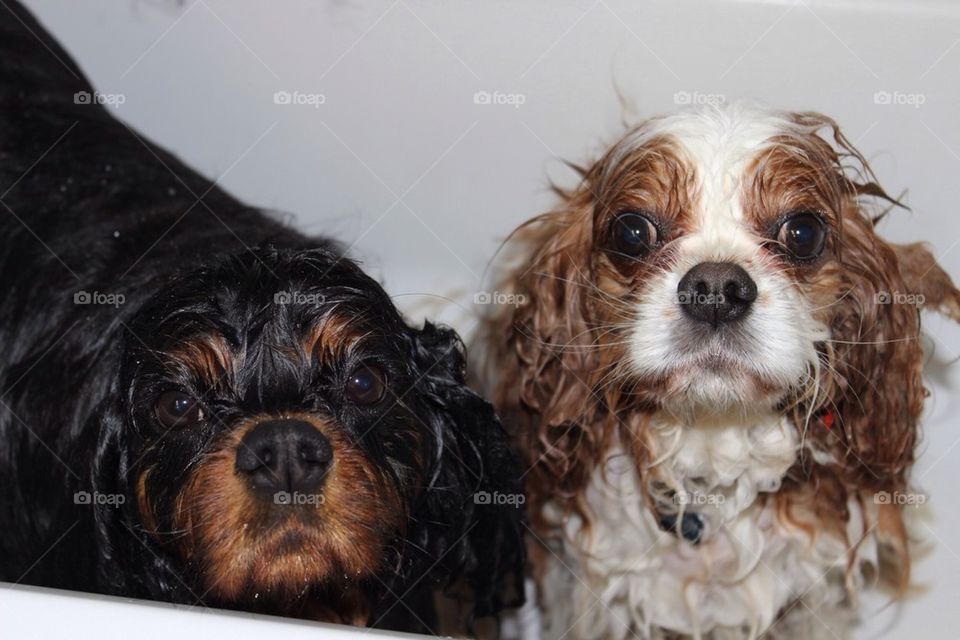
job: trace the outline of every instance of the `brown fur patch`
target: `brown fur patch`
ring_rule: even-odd
[[[661,231],[663,245],[684,231],[691,221],[696,177],[692,167],[669,137],[654,137],[634,145],[645,133],[642,128],[635,130],[583,174],[581,185],[571,192],[557,190],[563,200],[558,208],[524,224],[510,238],[530,253],[503,288],[524,295],[526,303],[489,323],[488,343],[494,346],[498,385],[492,394],[530,467],[526,482],[531,501],[530,513],[535,529],[546,536],[550,528],[542,519],[542,506],[552,500],[586,518],[580,493],[608,446],[610,436],[619,428],[628,432],[626,441],[636,444],[638,457],[645,446],[630,409],[638,400],[621,385],[617,370],[624,356],[622,328],[629,319],[627,306],[636,283],[671,259],[670,249],[655,250],[649,257],[627,263],[611,258],[605,249],[611,223],[623,211],[642,211],[654,218]]]
[[[181,343],[168,354],[171,366],[175,370],[179,369],[190,377],[200,380],[210,388],[215,388],[223,382],[225,377],[232,375],[236,366],[234,353],[222,336],[215,334],[207,334]]]
[[[830,328],[831,340],[821,346],[822,362],[817,396],[800,395],[788,409],[799,429],[815,448],[832,453],[835,463],[817,464],[803,457],[790,472],[778,500],[790,502],[814,514],[817,527],[844,537],[850,498],[880,491],[903,491],[914,460],[920,414],[925,393],[921,378],[920,319],[917,306],[892,302],[893,295],[915,290],[904,276],[910,272],[895,248],[877,235],[874,222],[859,200],[864,195],[894,202],[877,183],[864,157],[847,141],[833,121],[816,113],[796,114],[799,132],[781,139],[757,163],[748,202],[753,205],[759,226],[779,209],[807,208],[826,215],[831,228],[833,248],[817,265],[815,272],[793,272],[817,319]],[[880,575],[901,588],[909,577],[909,559],[905,546]],[[807,415],[832,411],[834,425],[827,430],[816,417],[808,426]],[[953,287],[945,273],[936,297],[942,301]],[[834,145],[817,134],[823,128],[830,132]],[[763,170],[770,172],[774,179],[762,179]]]
[[[820,213],[833,228],[837,227],[839,211],[849,194],[846,178],[834,170],[837,154],[829,144],[818,136],[802,135],[781,135],[769,140],[769,146],[747,165],[741,193],[741,200],[746,218],[764,236],[782,214],[792,211],[805,210]]]
[[[139,474],[135,487],[135,494],[138,508],[142,523],[146,530],[154,537],[158,537],[158,531],[156,519],[146,486],[149,475],[152,469],[148,467]]]
[[[357,318],[345,316],[332,312],[326,314],[311,325],[304,334],[301,341],[301,346],[303,353],[310,357],[333,360],[339,359],[362,335],[357,329],[360,322]]]
[[[849,498],[904,490],[914,459],[925,389],[921,381],[922,359],[918,306],[895,296],[928,291],[934,308],[955,306],[958,295],[949,278],[918,245],[900,248],[881,239],[874,229],[874,222],[859,200],[864,195],[894,202],[879,186],[863,156],[851,146],[833,121],[818,114],[798,114],[795,119],[805,133],[776,141],[778,146],[766,154],[767,166],[786,170],[779,190],[770,179],[766,193],[754,190],[752,197],[761,220],[776,208],[809,208],[829,214],[835,249],[819,263],[816,273],[797,278],[799,286],[814,309],[814,316],[830,328],[831,340],[823,344],[819,394],[799,396],[788,409],[799,428],[817,449],[830,452],[836,462],[817,464],[803,457],[791,471],[778,500],[803,507],[814,514],[817,527],[845,537]],[[880,575],[902,590],[909,579],[909,557],[904,537],[895,532],[903,530],[898,506],[881,513],[887,532],[876,531],[878,541],[891,540]],[[808,427],[806,416],[831,411],[835,424],[827,430],[816,417]],[[930,284],[924,285],[916,275],[920,269],[934,274]],[[823,127],[831,132],[835,147],[816,134]],[[851,161],[857,169],[851,171],[844,161]],[[765,211],[763,202],[777,203]]]
[[[960,323],[960,294],[954,286],[950,277],[937,263],[936,259],[925,245],[920,242],[907,245],[891,245],[896,254],[904,282],[908,289],[905,294],[914,296],[923,307],[943,314]],[[917,296],[922,296],[921,302]]]
[[[681,234],[691,225],[696,192],[697,176],[693,166],[676,143],[667,136],[647,136],[641,127],[626,136],[586,173],[583,186],[593,195],[594,227],[603,228],[610,222],[610,217],[620,212],[641,210],[651,213],[662,226],[668,239]],[[643,140],[642,145],[631,142],[636,139]]]
[[[909,553],[908,539],[903,519],[902,508],[891,504],[879,504],[877,508],[877,519],[876,534],[882,575],[887,575],[890,581],[897,589],[899,594],[903,594],[909,585],[911,563]]]

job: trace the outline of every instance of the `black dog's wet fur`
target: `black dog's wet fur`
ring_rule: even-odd
[[[422,458],[419,483],[393,476],[411,514],[406,532],[388,546],[378,577],[359,584],[381,626],[426,631],[433,623],[431,590],[459,582],[468,585],[479,617],[517,603],[522,557],[520,512],[512,506],[475,505],[475,491],[517,493],[516,469],[493,409],[464,385],[462,348],[454,332],[428,324],[420,331],[404,324],[384,290],[325,240],[304,236],[235,199],[114,119],[105,107],[73,102],[76,91],[94,92],[76,65],[26,10],[7,0],[0,14],[0,306],[0,580],[195,604],[205,589],[194,581],[193,570],[146,533],[134,500],[133,473],[145,450],[162,451],[164,482],[174,492],[216,433],[161,436],[139,408],[148,377],[164,375],[152,353],[170,347],[171,335],[209,327],[248,345],[249,356],[229,396],[218,399],[224,421],[204,429],[228,428],[230,411],[330,408],[331,397],[311,387],[310,371],[278,368],[269,349],[250,346],[283,339],[282,331],[325,311],[324,306],[270,304],[276,291],[320,293],[327,300],[365,314],[381,336],[367,347],[403,380],[416,381],[405,402],[420,418],[405,425],[420,432],[420,448],[407,457]],[[204,596],[203,604],[294,615],[307,610],[302,601],[322,597],[330,585],[315,588],[301,600],[219,602]],[[77,291],[123,294],[122,306],[74,304]],[[78,490],[126,496],[122,506],[74,504]],[[384,461],[383,434],[376,428],[357,443],[371,460]],[[359,438],[368,424],[356,417],[342,420],[344,428]]]

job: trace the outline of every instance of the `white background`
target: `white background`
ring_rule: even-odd
[[[679,108],[677,101],[750,98],[786,108],[819,110],[834,117],[871,161],[887,191],[904,196],[913,212],[897,211],[882,226],[885,236],[900,241],[928,239],[947,270],[960,278],[960,178],[960,82],[960,7],[945,0],[889,0],[620,2],[616,0],[441,2],[182,0],[31,0],[27,3],[73,55],[102,93],[124,95],[118,115],[244,200],[294,216],[293,223],[308,233],[332,235],[356,245],[353,252],[413,316],[440,315],[469,330],[469,319],[436,295],[470,301],[500,240],[517,224],[549,206],[548,179],[570,185],[574,175],[560,160],[586,161],[617,138],[625,121]],[[915,534],[932,549],[915,563],[915,591],[904,608],[868,597],[860,637],[957,638],[960,625],[960,502],[956,496],[960,430],[955,426],[960,384],[960,330],[928,316],[931,397],[915,480],[930,497]],[[50,605],[21,597],[0,625],[23,624]],[[276,91],[323,94],[323,105],[275,105]],[[474,104],[478,90],[521,95],[521,106]],[[875,94],[882,91],[922,105],[875,103]]]

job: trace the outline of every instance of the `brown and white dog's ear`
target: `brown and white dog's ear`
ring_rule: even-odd
[[[519,305],[501,307],[485,328],[482,340],[487,347],[487,379],[495,382],[490,394],[514,440],[526,458],[525,468],[530,467],[526,480],[534,497],[569,499],[586,480],[595,435],[595,415],[587,415],[597,403],[591,399],[591,379],[599,367],[597,346],[592,343],[590,300],[590,269],[592,202],[587,188],[579,191],[564,195],[565,201],[555,210],[533,219],[515,231],[506,244],[524,257],[509,272],[500,289],[515,294]],[[531,504],[531,518],[536,518],[540,510]]]
[[[950,277],[940,266],[931,251],[922,242],[904,245],[892,245],[897,257],[901,274],[910,291],[918,296],[922,296],[922,304],[923,308],[940,313],[960,323],[960,291],[954,285]]]
[[[812,429],[809,434],[834,460],[812,470],[822,486],[844,487],[835,493],[839,500],[830,501],[821,493],[815,508],[824,508],[823,522],[845,513],[847,496],[858,496],[861,501],[875,505],[873,528],[878,547],[880,576],[902,593],[910,582],[909,544],[901,506],[879,498],[906,491],[918,441],[918,422],[927,392],[922,383],[923,354],[921,340],[920,309],[927,308],[960,322],[960,293],[928,249],[922,244],[896,245],[878,236],[874,219],[865,209],[864,199],[874,198],[899,205],[878,186],[866,160],[847,140],[833,121],[817,114],[801,114],[797,121],[813,130],[826,129],[832,133],[832,143],[817,136],[808,140],[831,165],[822,175],[834,175],[840,213],[833,257],[816,278],[824,290],[834,292],[821,299],[820,311],[832,334],[824,346],[826,361],[819,377],[822,393],[815,408],[830,417],[822,422],[826,428]]]
[[[828,434],[820,433],[824,444],[841,460],[846,482],[853,489],[893,492],[904,489],[908,472],[913,463],[918,421],[925,395],[921,379],[922,359],[919,310],[914,292],[900,268],[900,257],[894,247],[876,234],[872,220],[855,203],[844,207],[839,251],[834,262],[826,266],[819,279],[837,298],[824,308],[831,334],[827,350],[827,365],[821,375],[829,394],[819,407],[835,412],[835,425]]]
[[[821,521],[845,520],[847,496],[859,496],[864,503],[877,504],[875,528],[882,579],[902,591],[909,584],[910,564],[907,538],[899,506],[879,503],[876,496],[905,493],[918,439],[918,422],[926,393],[921,377],[923,358],[920,336],[920,315],[915,288],[917,282],[909,268],[901,269],[901,254],[876,234],[872,219],[853,203],[845,208],[839,251],[833,263],[827,264],[818,279],[837,296],[823,307],[831,336],[825,346],[826,366],[821,366],[821,387],[825,392],[818,403],[818,409],[831,417],[824,428],[811,428],[808,433],[818,447],[830,452],[833,461],[813,469],[821,483],[842,485],[833,502],[818,497]]]
[[[927,392],[922,381],[923,356],[921,338],[920,311],[923,307],[960,321],[960,292],[923,244],[899,245],[887,242],[877,234],[874,219],[864,210],[860,198],[873,196],[892,201],[875,182],[867,164],[833,126],[841,157],[857,159],[867,182],[843,177],[845,196],[835,261],[826,267],[819,280],[835,290],[837,297],[826,309],[831,334],[821,380],[828,393],[817,407],[831,415],[832,428],[812,431],[813,437],[838,460],[830,473],[847,486],[847,493],[877,504],[876,538],[879,544],[882,576],[902,591],[908,585],[910,569],[908,543],[900,506],[877,502],[877,495],[906,491],[918,439],[918,421]]]
[[[900,276],[908,293],[919,307],[940,313],[960,323],[960,293],[949,276],[940,266],[931,252],[922,242],[904,245],[890,244],[898,263]],[[880,553],[881,571],[888,571],[900,593],[908,587],[910,564],[907,536],[899,507],[892,504],[878,504],[876,530]],[[898,375],[887,375],[890,380],[898,380]]]
[[[903,490],[906,476],[914,461],[918,420],[926,394],[921,378],[923,363],[920,314],[922,308],[941,313],[960,322],[960,292],[923,244],[898,245],[887,242],[877,235],[872,223],[863,212],[851,207],[845,218],[838,277],[842,293],[832,312],[831,335],[830,381],[834,387],[829,401],[836,409],[840,435],[849,449],[845,467],[859,473],[857,487],[872,486],[879,491]]]
[[[816,279],[834,297],[819,309],[832,334],[826,346],[827,366],[822,368],[821,383],[827,392],[816,408],[833,413],[837,428],[818,436],[840,460],[846,482],[851,489],[883,491],[903,490],[914,459],[918,420],[926,393],[921,378],[923,360],[920,329],[920,307],[926,307],[960,320],[960,294],[923,244],[896,245],[881,238],[863,200],[873,198],[899,205],[878,184],[866,160],[843,135],[834,121],[820,114],[797,114],[797,122],[812,134],[806,145],[818,151],[817,157],[830,166],[821,167],[821,175],[834,175],[839,217],[833,258]],[[832,141],[815,133],[826,129]]]

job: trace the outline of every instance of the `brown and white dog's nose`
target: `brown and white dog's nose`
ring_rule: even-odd
[[[678,286],[678,300],[683,311],[690,317],[696,320],[709,323],[715,328],[721,324],[734,321],[744,316],[757,297],[757,285],[745,270],[736,264],[725,262],[703,262],[690,269],[681,280]]]
[[[283,491],[309,493],[319,488],[333,459],[333,450],[327,438],[308,422],[289,419],[280,419],[260,423],[244,436],[237,450],[235,464],[237,471],[249,478],[254,489],[271,493]]]

